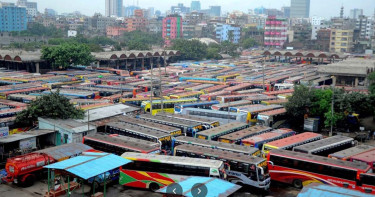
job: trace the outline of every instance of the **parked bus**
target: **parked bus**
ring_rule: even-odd
[[[374,173],[375,171],[375,150],[373,149],[350,157],[350,161],[357,163],[361,163],[369,165],[373,170]]]
[[[195,135],[196,138],[208,140],[216,140],[221,136],[240,130],[250,127],[247,124],[239,122],[233,122],[224,125],[203,131],[200,132]]]
[[[240,122],[247,123],[249,120],[248,114],[246,113],[237,113],[220,111],[212,110],[200,109],[190,108],[186,108],[183,113],[183,114],[188,115],[199,117],[216,120],[223,124],[230,122]]]
[[[189,176],[214,177],[222,179],[226,179],[227,177],[224,167],[223,161],[214,160],[198,158],[191,158],[174,156],[145,154],[128,152],[121,155],[126,159],[132,160],[132,162],[120,167],[120,178],[119,184],[130,187],[146,188],[155,191],[171,184],[183,180]]]
[[[249,185],[258,188],[267,190],[270,185],[270,179],[266,160],[262,158],[241,154],[237,154],[232,152],[205,147],[188,144],[184,144],[175,147],[174,152],[174,156],[181,156],[199,158],[206,158],[224,161],[226,165],[226,172],[228,176],[228,181],[237,184]]]
[[[258,135],[268,132],[269,132],[273,129],[271,127],[261,126],[255,126],[247,128],[219,137],[218,141],[226,143],[233,143],[237,144],[242,145],[242,139],[243,139]]]
[[[121,101],[123,104],[128,104],[132,105],[141,106],[142,102],[144,101],[148,101],[151,99],[149,98],[122,98]],[[152,99],[158,100],[161,98],[155,97]]]
[[[277,140],[264,144],[263,147],[262,152],[267,155],[269,151],[275,149],[292,150],[294,147],[309,143],[315,141],[323,139],[323,135],[311,132],[305,132],[296,135]]]
[[[273,141],[291,136],[295,134],[295,132],[289,129],[276,129],[278,130],[273,130],[269,132],[258,135],[248,138],[246,138],[242,140],[242,144],[253,147],[258,148],[261,150],[262,150],[263,144]]]
[[[128,116],[120,116],[119,118],[118,116],[118,121],[123,122],[130,124],[139,126],[159,131],[170,134],[172,136],[177,136],[182,135],[182,133],[181,129],[174,127],[173,127],[166,125],[160,124],[153,122],[148,121],[137,118],[132,117]]]
[[[216,120],[213,120],[199,117],[187,115],[181,114],[177,114],[161,113],[156,114],[159,116],[170,117],[183,120],[187,120],[189,121],[201,123],[204,128],[207,129],[215,127],[220,126],[220,122]]]
[[[197,98],[185,98],[183,99],[175,99],[163,100],[163,111],[169,113],[174,113],[174,108],[176,104],[187,103],[189,103],[194,102],[198,100]],[[151,114],[154,115],[157,113],[161,112],[161,100],[156,100],[152,101],[152,110]],[[150,112],[151,108],[151,103],[148,99],[147,101],[142,102],[141,107],[145,112]]]
[[[362,173],[364,174],[360,174],[360,179],[357,183],[357,186],[359,186],[359,190],[363,192],[368,193],[375,194],[375,174],[373,173]]]
[[[230,92],[228,91],[214,91],[216,92],[207,93],[209,94],[204,94],[199,97],[200,99],[200,100],[204,101],[208,101],[217,100],[215,99],[219,96],[227,95],[230,95]]]
[[[111,122],[106,125],[106,133],[112,134],[116,134],[145,140],[158,143],[160,144],[162,151],[166,151],[171,149],[171,135],[170,135],[166,133],[155,130],[150,129],[134,125],[129,124],[122,122]]]
[[[172,95],[168,96],[172,99],[177,99],[192,98],[200,98],[198,97],[204,93],[201,91],[191,91],[189,92],[184,92],[180,94]]]
[[[272,127],[274,124],[280,121],[286,120],[286,110],[285,108],[281,108],[279,109],[273,110],[260,113],[257,116],[257,124],[268,126]]]
[[[216,100],[220,102],[221,103],[233,102],[236,101],[243,100],[249,97],[252,97],[257,94],[239,94],[237,95],[224,95],[220,96],[222,95],[216,97]],[[264,97],[266,97],[265,95]]]
[[[278,99],[276,100],[271,100],[265,101],[261,101],[261,104],[266,105],[274,105],[272,104],[277,105],[283,105],[287,103],[288,101],[288,99]]]
[[[274,110],[282,108],[284,108],[280,105],[270,105],[266,106],[262,105],[246,105],[248,106],[234,107],[230,108],[230,111],[236,111],[237,109],[237,112],[247,113],[248,119],[248,123],[253,124],[253,125],[257,123],[258,119],[258,114],[265,112]]]
[[[206,94],[212,93],[218,91],[219,91],[229,86],[226,85],[217,85],[207,88],[203,89],[202,91]]]
[[[152,143],[149,141],[128,137],[121,136],[117,135],[107,135],[96,134],[89,136],[84,136],[82,143],[92,147],[93,149],[109,153],[112,153],[117,155],[121,155],[125,152],[136,152],[149,154],[153,154],[160,153],[160,144],[156,143]]]
[[[232,102],[224,103],[212,105],[211,108],[212,110],[223,111],[228,111],[228,108],[232,107],[236,107],[248,105],[252,104],[252,102],[247,100],[239,100],[241,101],[236,101]]]
[[[174,107],[174,112],[177,114],[181,114],[185,107],[186,108],[194,108],[207,109],[211,109],[211,106],[220,103],[217,101],[200,101],[196,102],[188,103],[184,103],[176,104]]]
[[[335,136],[329,137],[321,140],[302,145],[294,147],[292,151],[299,152],[310,154],[323,156],[327,156],[332,153],[345,149],[349,148],[353,146],[354,146],[354,139],[349,137],[337,135]]]
[[[191,136],[195,136],[195,132],[196,133],[205,129],[205,128],[201,123],[193,121],[183,120],[175,118],[170,117],[166,117],[160,116],[159,115],[153,116],[149,114],[142,114],[144,115],[140,115],[139,118],[145,120],[153,122],[170,126],[175,127],[181,129],[183,134],[186,135]]]
[[[250,89],[246,90],[236,91],[235,94],[260,94],[264,92],[264,91],[263,89],[255,88],[254,89]]]
[[[374,146],[366,145],[362,144],[364,145],[359,145],[346,149],[330,154],[327,156],[330,158],[342,160],[346,160],[349,161],[350,159],[350,157],[366,152],[370,150],[375,150],[375,148]]]
[[[197,86],[186,88],[184,89],[187,91],[201,91],[203,89],[209,88],[215,85],[213,84],[202,84]]]
[[[172,142],[173,148],[179,145],[185,144],[189,144],[206,147],[237,153],[241,153],[246,155],[259,156],[260,156],[260,150],[256,148],[251,147],[225,143],[217,141],[210,141],[202,139],[192,137],[184,136],[180,136],[173,138]]]
[[[222,90],[226,91],[230,91],[232,93],[236,92],[234,91],[248,90],[253,88],[254,87],[253,84],[247,83],[244,83],[240,84],[233,86],[228,87]]]
[[[358,190],[362,190],[357,183],[360,183],[361,174],[371,171],[370,167],[365,164],[351,162],[347,161],[332,159],[325,157],[284,150],[271,150],[267,156],[268,165],[271,177],[272,180],[291,184],[296,188],[300,188],[313,182],[326,184]]]

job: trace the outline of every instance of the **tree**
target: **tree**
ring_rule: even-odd
[[[192,39],[194,40],[188,40],[178,39],[173,41],[173,44],[171,48],[173,50],[177,50],[181,52],[181,54],[180,59],[185,60],[200,60],[204,59],[207,55],[207,45],[203,43],[198,40]]]
[[[299,125],[302,124],[304,119],[304,115],[308,113],[308,109],[312,104],[311,98],[312,98],[314,93],[308,87],[304,86],[300,85],[302,86],[295,86],[293,95],[289,98],[289,102],[285,105],[288,115],[289,115],[291,120],[294,120],[295,125]]]
[[[235,44],[230,42],[231,41],[223,41],[221,44],[221,52],[227,54],[231,56],[236,57],[239,55],[237,52],[238,45]]]
[[[140,40],[133,40],[131,41],[127,44],[128,48],[128,50],[149,50],[151,49],[150,45],[147,44]]]
[[[123,46],[131,47],[129,46],[130,44],[132,49],[133,48],[136,46],[135,50],[143,50],[140,48],[151,48],[152,45],[157,45],[161,46],[163,42],[162,35],[153,33],[139,31],[135,31],[131,32],[125,32],[120,40]]]
[[[370,82],[369,91],[372,93],[370,94],[375,94],[375,72],[373,72],[369,74],[368,78]]]
[[[16,118],[16,123],[24,125],[33,125],[37,121],[38,117],[46,117],[56,119],[56,118],[65,119],[70,119],[68,118],[77,119],[82,119],[84,116],[84,111],[80,109],[75,108],[73,104],[70,103],[68,99],[60,94],[59,90],[38,98],[35,101],[31,102],[27,109],[19,113]]]
[[[241,46],[245,49],[247,49],[253,47],[257,45],[257,42],[252,38],[248,38],[243,40],[242,39]]]
[[[90,52],[90,48],[85,44],[71,43],[64,43],[58,46],[47,46],[43,47],[42,52],[42,56],[41,58],[46,60],[50,62],[54,68],[59,67],[65,68],[72,64],[81,65],[88,65],[93,61],[93,57]]]

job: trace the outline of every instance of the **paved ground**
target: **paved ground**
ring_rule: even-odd
[[[265,193],[256,189],[247,187],[242,188],[232,196],[235,197],[261,197],[265,196],[286,197],[294,197],[298,194],[299,190],[284,184],[278,183],[277,184],[273,184],[269,193]],[[0,196],[19,197],[40,197],[45,193],[47,189],[47,185],[42,182],[37,182],[34,186],[26,188],[22,188],[11,184],[4,184],[0,185]],[[139,189],[129,188],[118,185],[113,185],[115,186],[110,186],[107,190],[107,197],[143,197],[145,196],[150,197],[161,197],[162,195],[145,190]],[[76,190],[78,191],[73,192],[72,197],[82,196],[81,189]],[[89,192],[87,185],[85,191]]]

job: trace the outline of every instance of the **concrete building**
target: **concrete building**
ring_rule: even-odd
[[[228,41],[232,42],[233,43],[238,43],[241,37],[241,28],[238,26],[226,24],[220,24],[220,23],[216,25],[216,38],[219,42]]]
[[[191,2],[191,9],[189,10],[194,11],[200,11],[201,9],[201,5],[200,1],[194,0]]]
[[[283,18],[278,18],[270,16],[267,18],[266,25],[264,35],[264,46],[267,47],[271,47],[282,48],[287,39],[287,20]]]
[[[160,20],[157,18],[152,18],[154,19],[150,19],[148,23],[148,31],[154,33],[161,33],[162,31],[163,22],[161,18]]]
[[[38,120],[39,124],[39,128],[42,129],[56,130],[58,131],[58,135],[55,139],[60,140],[61,144],[74,143],[81,143],[84,136],[91,134],[95,134],[96,132],[96,127],[93,125],[76,121],[77,120],[70,119],[64,120],[60,119],[40,118],[39,116]]]
[[[46,8],[44,12],[45,16],[50,17],[54,17],[58,14],[55,10]]]
[[[350,16],[348,16],[352,19],[358,19],[360,15],[363,15],[363,9],[359,9],[355,8],[357,9],[351,9],[350,12]]]
[[[267,9],[266,11],[266,15],[269,16],[284,17],[284,13],[280,10],[276,9]]]
[[[163,21],[163,25],[162,36],[165,42],[166,47],[171,45],[171,41],[175,39],[183,38],[183,28],[182,17],[178,15],[171,15],[169,16],[164,18]]]
[[[349,59],[324,66],[318,67],[318,73],[333,76],[333,83],[337,86],[349,86],[360,87],[358,86],[368,87],[369,83],[368,77],[370,73],[375,72],[375,60],[371,59]]]
[[[95,31],[101,34],[106,34],[107,26],[112,26],[116,23],[116,19],[111,17],[105,17],[100,14],[96,13],[93,17],[87,18],[85,20],[85,26],[89,27],[88,28],[88,30]]]
[[[200,12],[194,11],[191,12],[186,14],[183,19],[184,23],[185,26],[185,24],[192,25],[196,25],[200,23],[203,23],[209,21],[209,16],[206,14]]]
[[[148,20],[146,18],[142,17],[133,17],[129,18],[125,18],[124,21],[125,26],[128,32],[137,31],[137,30],[142,31],[147,31]]]
[[[370,18],[372,17],[363,16],[365,15],[361,15],[357,18],[356,25],[356,29],[360,30],[359,31],[359,37],[361,40],[366,39],[366,40],[370,40],[374,33],[374,19]]]
[[[26,7],[19,7],[12,3],[0,3],[0,31],[4,32],[21,31],[27,30],[27,21],[28,23],[27,16]]]
[[[171,6],[171,13],[174,14],[181,14],[188,13],[190,12],[190,8],[189,7],[185,7],[183,3],[178,3],[178,5],[176,6]]]
[[[123,27],[115,26],[109,26],[107,27],[106,36],[110,38],[115,38],[120,36],[126,32],[127,32],[127,28]]]
[[[333,29],[331,30],[330,43],[330,52],[341,53],[350,53],[353,47],[353,38],[354,30],[352,29],[347,30],[339,29]]]
[[[310,0],[291,0],[291,4],[290,17],[295,18],[309,18],[310,12]]]
[[[315,42],[316,42],[316,47],[315,49],[320,51],[329,52],[330,47],[330,43],[331,31],[330,29],[321,29],[317,31],[317,38]]]
[[[258,29],[262,29],[266,26],[266,22],[267,18],[265,15],[249,15],[248,18],[248,24],[253,26],[255,25]]]
[[[323,17],[312,17],[311,20],[312,31],[311,34],[311,40],[316,40],[317,38],[317,33],[320,29],[324,29],[329,28],[329,25],[328,25]]]
[[[109,17],[114,16],[119,17],[123,16],[123,0],[105,0],[105,16]]]
[[[28,22],[33,21],[33,18],[37,16],[38,12],[37,7],[37,3],[35,2],[29,2],[26,0],[18,0],[16,5],[22,7],[26,7],[26,11],[28,16]]]
[[[254,14],[259,15],[267,13],[266,12],[266,7],[265,9],[262,5],[262,7],[255,8],[254,10]]]
[[[140,7],[136,6],[129,6],[124,8],[124,12],[123,16],[126,17],[130,17],[134,15],[134,11],[138,9],[142,9]]]

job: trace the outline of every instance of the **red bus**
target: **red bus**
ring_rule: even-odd
[[[227,85],[217,85],[207,88],[204,89],[200,91],[202,91],[206,94],[212,93],[218,91],[219,91],[229,86]]]
[[[254,87],[253,84],[247,83],[241,83],[243,84],[239,84],[234,86],[228,87],[222,90],[229,91],[232,93],[236,91],[246,90],[250,89]]]
[[[258,148],[261,150],[262,150],[263,144],[276,140],[284,138],[291,136],[295,134],[295,132],[289,129],[277,129],[279,130],[275,130],[258,135],[248,138],[242,139],[242,144],[247,145],[245,146],[250,146]]]
[[[363,163],[369,165],[374,171],[375,167],[375,149],[373,149],[366,152],[358,154],[354,156],[350,157],[350,161],[357,163]]]
[[[217,91],[215,92],[214,92],[202,95],[199,96],[200,100],[205,101],[207,101],[216,100],[217,96],[228,95],[230,95],[230,92],[228,91]]]
[[[268,165],[270,172],[271,180],[292,184],[294,187],[299,188],[314,182],[332,185],[362,191],[364,191],[360,178],[364,176],[363,174],[372,171],[370,167],[365,164],[333,159],[325,157],[301,153],[285,150],[272,150],[267,156]],[[372,193],[375,193],[374,186],[372,186]]]
[[[364,145],[358,145],[344,150],[333,153],[327,156],[330,158],[344,160],[350,160],[350,157],[366,152],[370,150],[375,150],[375,148],[374,146]]]

